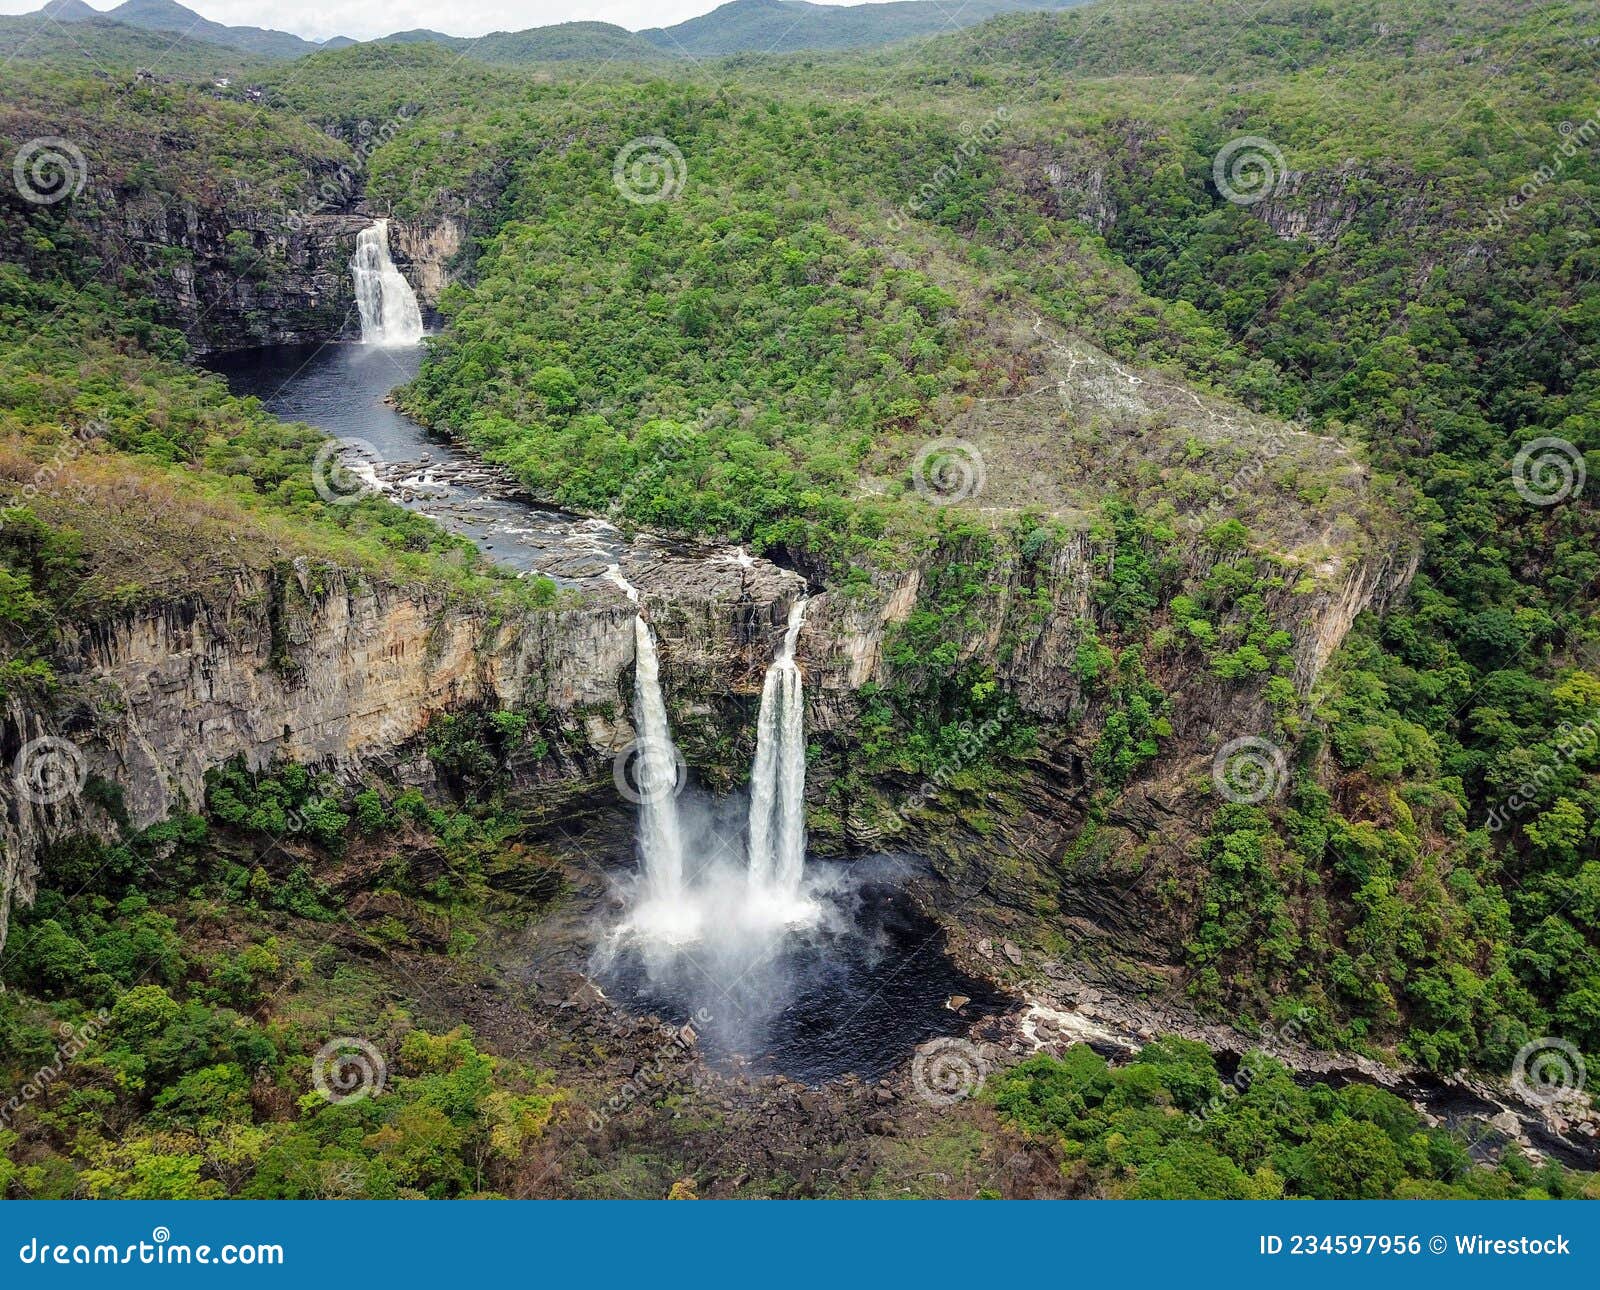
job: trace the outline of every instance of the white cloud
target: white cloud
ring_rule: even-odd
[[[634,30],[673,24],[709,11],[719,0],[522,0],[382,0],[179,0],[214,22],[286,30],[315,41],[340,34],[361,40],[412,28],[428,28],[456,35],[477,35],[496,30],[518,30],[576,20],[605,21]],[[36,10],[45,0],[0,0],[0,13],[13,14]],[[94,7],[103,10],[115,7],[106,0],[90,0]]]

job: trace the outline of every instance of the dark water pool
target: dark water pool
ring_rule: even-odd
[[[962,972],[946,955],[943,934],[908,898],[894,867],[862,862],[848,867],[812,860],[807,868],[824,917],[813,927],[781,933],[769,945],[692,945],[666,955],[627,945],[595,965],[595,975],[608,996],[629,1008],[695,1027],[702,1055],[720,1068],[777,1074],[815,1085],[852,1073],[868,1080],[885,1074],[929,1038],[965,1034],[977,1019],[1005,1010],[1012,1001],[991,986]]]

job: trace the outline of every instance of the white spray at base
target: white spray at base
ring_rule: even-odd
[[[785,928],[811,924],[820,910],[801,893],[805,869],[805,808],[804,685],[794,654],[807,605],[802,598],[791,609],[783,644],[765,677],[746,819],[736,822],[724,805],[707,803],[690,794],[680,803],[685,767],[674,745],[661,688],[656,642],[642,615],[636,618],[633,779],[639,790],[639,876],[628,898],[629,914],[618,936],[664,952],[693,943],[713,953],[739,945],[744,951],[774,942]],[[613,570],[609,576],[637,602],[637,592]]]
[[[358,234],[356,252],[351,266],[361,327],[362,344],[390,346],[411,346],[420,343],[425,330],[415,293],[391,260],[388,242],[388,220],[380,219]]]

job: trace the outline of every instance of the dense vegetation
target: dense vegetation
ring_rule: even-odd
[[[1147,1045],[1128,1065],[1114,1068],[1087,1046],[1073,1046],[1059,1059],[1036,1056],[989,1082],[984,1095],[1018,1132],[1051,1148],[1071,1195],[1173,1199],[1597,1198],[1595,1176],[1574,1174],[1551,1162],[1537,1169],[1512,1152],[1493,1170],[1474,1163],[1464,1141],[1447,1129],[1427,1127],[1410,1105],[1388,1092],[1365,1085],[1303,1087],[1282,1064],[1258,1053],[1246,1055],[1242,1077],[1223,1078],[1207,1048],[1191,1041],[1164,1038]]]
[[[1592,454],[1597,445],[1593,229],[1594,149],[1561,146],[1582,120],[1591,62],[1578,9],[1336,6],[1318,17],[1277,5],[1246,31],[1199,4],[1004,21],[951,44],[1000,53],[981,74],[945,82],[946,103],[911,113],[930,63],[879,57],[862,65],[898,79],[893,111],[880,111],[848,63],[837,71],[845,103],[741,84],[691,95],[669,84],[610,87],[590,101],[534,95],[476,137],[521,158],[473,291],[449,303],[454,326],[406,398],[419,415],[462,431],[552,497],[646,522],[714,531],[837,563],[894,563],[928,518],[906,489],[908,458],[968,400],[1014,394],[1011,347],[965,307],[1024,297],[1129,360],[1171,364],[1259,409],[1363,440],[1374,466],[1408,481],[1425,554],[1409,604],[1356,630],[1305,714],[1280,704],[1284,733],[1305,736],[1291,793],[1242,819],[1225,810],[1196,856],[1210,876],[1190,910],[1194,998],[1260,1015],[1285,993],[1316,1011],[1323,1037],[1386,1046],[1441,1069],[1475,1061],[1503,1070],[1525,1039],[1556,1032],[1592,1052],[1600,1037],[1600,928],[1593,916],[1596,875],[1596,671],[1588,660],[1600,534],[1585,495],[1540,507],[1512,487],[1513,459],[1525,443],[1551,435]],[[1225,547],[1201,583],[1137,578],[1125,560],[1099,648],[1193,641],[1217,655],[1216,674],[1250,685],[1279,674],[1259,612],[1271,583]],[[646,129],[671,137],[688,159],[677,200],[639,206],[616,200],[605,158]],[[1225,201],[1211,172],[1223,143],[1248,134],[1277,147],[1282,191],[1260,207]],[[1157,749],[1149,695],[1107,722],[1096,762],[1111,790]],[[1219,82],[1160,83],[1161,114],[1142,75],[1195,60],[1252,69],[1251,87],[1219,99]],[[457,144],[384,155],[377,184],[463,164]],[[1007,93],[1023,97],[993,146],[962,154],[963,137]],[[1122,484],[1148,517],[1183,493],[1134,470]],[[1062,63],[1090,76],[1068,100],[1038,74]],[[1539,799],[1504,826],[1504,801],[1536,772]],[[1489,40],[1503,82],[1486,98],[1474,67]],[[1521,182],[1553,158],[1560,172],[1506,208]],[[928,168],[960,160],[930,198],[917,198]],[[1143,521],[1129,553],[1158,549],[1162,524]],[[1313,213],[1303,236],[1278,232],[1302,207]],[[885,205],[916,215],[901,229]]]
[[[383,853],[403,838],[412,861],[391,863],[377,887],[385,910],[411,911],[457,952],[469,944],[485,892],[484,859],[503,854],[503,822],[492,811],[470,815],[428,808],[418,793],[357,792],[344,813],[345,791],[291,763],[257,775],[231,765],[213,775],[206,804],[215,824],[187,815],[107,847],[87,840],[66,844],[45,860],[52,885],[14,925],[3,964],[1,1076],[17,1094],[0,1123],[0,1189],[27,1197],[208,1198],[452,1197],[518,1193],[538,1171],[536,1147],[566,1097],[549,1071],[482,1052],[464,1027],[431,1032],[394,999],[392,955],[417,946],[411,929],[391,912],[357,925],[347,912],[348,893],[335,894],[313,875],[352,853]]]
[[[28,78],[0,92],[0,139],[59,133],[91,143],[95,182],[63,206],[0,205],[0,473],[18,494],[0,532],[0,623],[7,694],[50,694],[49,627],[228,573],[205,556],[238,534],[236,562],[325,561],[529,605],[549,590],[511,585],[429,524],[378,501],[326,507],[309,485],[316,435],[274,422],[183,365],[186,347],[149,299],[162,265],[120,244],[113,212],[131,200],[294,207],[333,169],[355,164],[368,201],[408,218],[459,217],[473,236],[439,336],[402,405],[509,467],[538,495],[631,524],[721,536],[802,565],[861,603],[915,567],[919,591],[882,643],[889,679],[861,693],[858,724],[812,751],[829,787],[811,822],[821,835],[940,772],[942,825],[986,835],[1066,766],[1081,779],[1070,844],[1019,880],[1042,946],[1066,954],[1058,891],[1077,863],[1149,867],[1194,1007],[1247,1022],[1299,1012],[1311,1038],[1447,1071],[1473,1065],[1503,1076],[1529,1040],[1557,1035],[1600,1063],[1600,527],[1593,504],[1600,436],[1595,5],[1271,1],[1241,24],[1224,0],[1189,0],[1007,18],[921,47],[825,60],[754,57],[694,70],[470,67],[432,42],[324,51],[228,86],[76,78],[60,49],[10,39]],[[389,1150],[429,1164],[375,1174],[375,1193],[470,1194],[507,1187],[558,1097],[544,1076],[393,1016],[381,1023],[402,1058],[394,1102],[278,1111],[341,1003],[295,935],[329,911],[312,866],[256,876],[216,842],[296,812],[324,865],[352,838],[401,828],[473,830],[418,805],[329,795],[294,773],[265,785],[225,776],[198,821],[121,845],[135,859],[161,847],[163,888],[105,885],[82,907],[60,880],[23,919],[6,1018],[34,1065],[49,1023],[110,1012],[66,1098],[34,1108],[11,1152],[19,1192],[120,1191],[315,1194],[286,1173]],[[1381,1093],[1298,1087],[1278,1069],[1213,1113],[1219,1076],[1208,1055],[1170,1042],[1115,1071],[1084,1050],[998,1076],[991,1094],[1004,1119],[1057,1153],[1077,1191],[1137,1195],[1572,1195],[1585,1184],[1511,1159],[1491,1171]],[[1252,803],[1195,799],[1195,833],[1101,853],[1118,809],[1181,743],[1185,702],[1257,712],[1287,759],[1284,791]],[[1050,722],[1025,712],[984,657],[1023,658],[1052,611],[1068,549],[1087,551],[1083,617],[1057,667],[1077,687],[1071,712]],[[1356,558],[1410,562],[1419,566],[1407,596],[1360,620],[1307,695],[1294,685],[1308,611]],[[950,436],[983,444],[986,488],[953,506],[930,506],[915,483],[920,449]],[[468,797],[527,733],[501,725],[435,731],[435,762]],[[1551,501],[1514,486],[1519,451],[1554,438],[1589,485]],[[1244,136],[1274,169],[1265,201],[1228,201],[1212,167],[1225,144]],[[655,136],[668,201],[627,201],[612,161],[629,140]],[[304,1025],[252,1010],[279,987],[321,1012]],[[237,1157],[192,1173],[195,1143],[222,1125]],[[381,120],[404,126],[362,165],[353,145]],[[1086,405],[1051,403],[1086,366],[1100,383]],[[244,909],[195,938],[195,901]],[[186,48],[173,74],[210,75]],[[1298,445],[1262,465],[1263,441]]]

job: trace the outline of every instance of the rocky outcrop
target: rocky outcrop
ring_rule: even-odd
[[[427,781],[432,771],[413,745],[436,714],[470,706],[533,712],[575,749],[578,762],[609,758],[628,744],[635,608],[621,592],[565,595],[554,608],[508,616],[489,604],[464,604],[444,591],[382,585],[346,572],[299,565],[269,573],[240,572],[226,594],[175,598],[154,608],[62,629],[54,661],[67,698],[44,709],[12,702],[0,731],[0,757],[20,772],[0,782],[5,853],[0,878],[0,945],[12,900],[32,900],[37,855],[50,841],[80,831],[111,837],[122,823],[138,829],[203,801],[205,772],[238,756],[257,768],[282,758],[350,775],[401,753],[395,772],[409,782]],[[634,569],[664,656],[685,695],[724,693],[747,685],[771,655],[773,624],[779,632],[800,580],[764,562],[719,561],[665,551],[649,570]],[[64,777],[73,791],[54,793]]]
[[[78,235],[90,242],[107,275],[139,284],[140,293],[155,300],[159,320],[182,331],[195,354],[357,337],[359,330],[351,266],[358,233],[372,224],[373,216],[347,202],[301,210],[249,200],[249,195],[208,194],[209,200],[187,200],[153,192],[121,193],[106,190],[86,199]],[[390,228],[396,261],[427,307],[435,306],[466,235],[462,223],[448,218],[436,224],[398,223]],[[26,265],[32,252],[18,225],[0,219],[0,254]]]
[[[390,222],[390,246],[392,257],[412,286],[422,304],[429,308],[436,308],[443,289],[452,279],[452,264],[465,246],[468,234],[464,220],[446,217],[432,224],[396,219]]]
[[[1040,204],[1040,208],[1051,217],[1080,222],[1102,236],[1115,224],[1119,211],[1107,184],[1108,159],[1086,140],[1069,136],[1049,146],[1015,147],[1004,151],[1003,162],[1017,178],[1026,193]]]
[[[119,203],[113,216],[128,265],[142,272],[166,319],[183,331],[197,353],[337,338],[356,327],[353,282],[349,268],[358,232],[372,222],[362,215],[339,213],[298,214],[255,207],[203,207],[190,204],[166,205],[154,199]]]
[[[182,330],[198,354],[273,344],[315,342],[359,335],[351,264],[358,234],[373,223],[370,215],[360,212],[288,212],[254,207],[165,205],[153,200],[120,202],[114,214],[122,256],[147,276],[149,290],[170,322]],[[449,276],[448,263],[461,249],[464,233],[461,225],[448,219],[437,225],[391,224],[391,244],[395,260],[425,306],[434,307]]]

